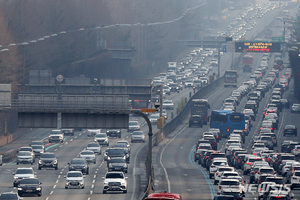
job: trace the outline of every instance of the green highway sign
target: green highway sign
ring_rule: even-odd
[[[284,41],[284,39],[281,35],[280,37],[272,37],[272,41]]]

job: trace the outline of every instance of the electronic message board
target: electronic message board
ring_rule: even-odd
[[[275,42],[257,41],[238,41],[240,42],[235,42],[235,52],[245,52],[243,53],[250,52],[281,52],[282,50],[281,46],[282,42]]]

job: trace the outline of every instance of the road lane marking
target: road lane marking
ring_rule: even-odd
[[[57,149],[53,150],[55,151],[59,150]]]
[[[58,177],[58,180],[61,176],[60,174]]]
[[[95,183],[95,179],[91,182],[94,184]]]
[[[54,190],[56,187],[56,185],[54,185],[53,188]]]
[[[50,194],[51,196],[53,193],[53,191],[51,191]]]
[[[73,141],[73,139],[70,139],[70,141]]]
[[[94,188],[94,184],[92,184],[91,188],[93,189]]]
[[[94,175],[94,180],[97,176],[98,175]]]
[[[44,200],[48,200],[50,198],[48,197]]]
[[[58,183],[60,181],[58,180],[57,179],[55,183]]]
[[[73,137],[76,138],[77,138],[77,136]]]

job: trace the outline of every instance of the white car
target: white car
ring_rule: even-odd
[[[224,172],[233,172],[236,170],[232,167],[226,166],[224,167],[218,167],[218,168],[214,175],[214,183],[216,186],[219,181],[221,177]]]
[[[243,168],[244,174],[245,175],[249,173],[253,163],[258,161],[262,161],[264,160],[260,157],[254,156],[249,156],[244,164]]]
[[[88,144],[86,148],[86,150],[91,150],[96,154],[97,154],[101,155],[102,151],[101,144],[100,146],[98,142],[92,142]]]
[[[103,181],[103,194],[106,194],[108,190],[109,191],[122,191],[123,193],[127,193],[127,179],[129,178],[125,177],[125,176],[123,172],[108,172],[104,175],[106,176],[101,178],[105,181]]]
[[[215,158],[212,162],[210,167],[209,170],[209,177],[212,178],[217,170],[219,166],[229,166],[227,160],[227,158]]]
[[[145,135],[143,131],[134,131],[131,136],[131,140],[132,144],[134,142],[145,142]]]
[[[16,172],[12,174],[14,175],[13,187],[17,187],[19,183],[20,180],[24,178],[36,178],[37,176],[36,177],[36,172],[34,172],[33,168],[29,167],[31,168],[17,168]]]
[[[274,175],[276,174],[275,170],[271,167],[263,167],[259,168],[259,169],[255,175],[254,181],[256,182],[254,183],[258,183],[258,179],[259,180],[261,175],[263,174]]]
[[[227,188],[233,188],[242,190],[243,188],[239,180],[235,179],[221,179],[219,182],[217,194],[219,195],[221,193],[222,189]]]
[[[79,157],[81,158],[85,158],[87,162],[88,163],[92,163],[96,164],[96,157],[94,151],[90,150],[84,150],[80,152]]]
[[[101,133],[101,129],[89,129],[85,132],[87,133],[87,137],[93,137],[97,134]]]
[[[66,178],[65,185],[65,189],[72,188],[79,188],[84,189],[85,185],[84,179],[85,177],[82,173],[81,171],[69,171],[66,176],[63,176]]]
[[[52,130],[49,134],[49,143],[56,142],[60,142],[62,143],[64,139],[64,135],[60,129],[54,129],[56,130]]]
[[[294,188],[300,187],[300,170],[296,170],[296,172],[295,170],[292,177],[291,175],[291,181],[290,179],[291,186],[292,191]]]
[[[140,130],[140,125],[138,121],[129,121],[129,128],[128,126],[127,132],[131,131],[135,131]]]
[[[174,104],[172,100],[164,100],[163,103],[163,108],[167,110],[174,110]]]
[[[294,149],[293,149],[291,153],[295,155],[295,156],[299,156],[300,154],[300,145],[296,145]]]
[[[95,135],[94,140],[94,141],[99,143],[99,145],[104,145],[109,146],[109,144],[108,137],[106,133],[99,133]]]

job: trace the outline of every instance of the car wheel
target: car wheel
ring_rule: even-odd
[[[84,189],[84,187],[83,185],[81,189]]]
[[[42,196],[42,193],[41,192],[39,193],[38,194],[39,197]]]
[[[127,190],[124,190],[123,193],[127,193]]]
[[[56,165],[55,170],[58,170],[58,166],[57,167]]]
[[[107,191],[103,190],[103,194],[106,194],[106,192]]]
[[[215,179],[214,184],[215,185],[217,185],[217,181]]]
[[[41,170],[41,167],[39,165],[38,170]]]
[[[88,176],[89,172],[89,169],[87,169],[86,173]]]
[[[22,194],[21,191],[20,193],[19,191],[18,194],[21,198]]]
[[[33,165],[33,162],[31,162],[31,165]]]
[[[209,174],[209,178],[212,179],[212,174]]]
[[[93,163],[96,164],[96,161]]]
[[[15,163],[18,165],[19,165],[19,162]]]
[[[65,188],[66,189],[68,189],[66,185]]]
[[[128,170],[125,170],[125,173],[128,173]]]

